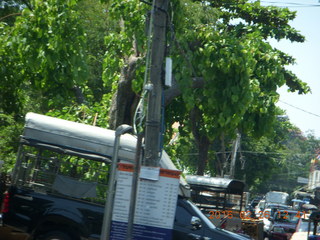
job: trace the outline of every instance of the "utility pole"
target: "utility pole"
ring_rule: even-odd
[[[240,133],[237,133],[236,139],[234,140],[233,144],[231,160],[230,169],[230,177],[232,180],[235,176],[235,167],[237,151],[239,147],[240,143],[241,136]]]
[[[144,158],[141,165],[149,167],[159,167],[159,163],[161,118],[161,107],[163,91],[163,85],[162,81],[164,60],[165,59],[166,41],[167,16],[168,0],[153,0],[151,12],[150,24],[151,44],[150,56],[151,60],[150,67],[150,79],[144,87],[148,92],[148,104],[145,128],[145,151]],[[137,197],[138,182],[140,167],[139,156],[140,158],[139,148],[141,147],[142,135],[139,135],[138,140],[136,162],[135,170],[133,174],[132,188],[128,221],[128,225],[126,239],[132,239],[134,226],[135,208]]]
[[[163,89],[162,77],[163,76],[163,66],[165,57],[166,43],[167,12],[169,0],[154,0],[153,19],[150,24],[153,24],[151,55],[150,77],[151,85],[148,96],[148,106],[146,122],[145,137],[145,158],[143,162],[144,166],[159,167],[160,136],[161,122],[161,108]]]

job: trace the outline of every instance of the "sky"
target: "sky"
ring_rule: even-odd
[[[306,37],[306,41],[303,43],[292,43],[289,41],[272,41],[271,45],[294,57],[296,60],[296,65],[288,66],[287,68],[297,75],[302,81],[307,83],[311,89],[311,93],[304,95],[300,95],[296,93],[288,93],[286,87],[282,87],[277,91],[280,95],[280,102],[276,105],[285,110],[290,122],[297,126],[305,134],[312,133],[318,138],[320,138],[320,30],[319,26],[320,20],[320,0],[261,0],[262,5],[270,4],[277,6],[286,6],[293,11],[297,11],[297,17],[289,24]]]

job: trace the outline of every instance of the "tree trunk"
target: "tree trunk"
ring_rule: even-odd
[[[206,137],[201,137],[198,142],[198,147],[199,155],[198,164],[197,175],[204,175],[206,167],[208,160],[208,152],[210,144],[209,139]]]
[[[127,124],[132,126],[134,113],[136,107],[138,102],[138,96],[133,92],[132,87],[132,82],[135,77],[135,73],[136,65],[138,58],[133,55],[126,60],[127,64],[122,70],[120,79],[116,93],[113,96],[109,114],[110,119],[109,122],[109,127],[112,129],[116,129],[119,125],[123,124]]]
[[[226,150],[225,143],[224,134],[222,133],[218,141],[220,146],[219,153],[218,152],[215,166],[216,168],[216,175],[219,176],[224,177],[225,172],[225,166],[227,159],[226,154]]]
[[[208,152],[210,144],[210,141],[207,136],[201,134],[200,129],[201,124],[202,126],[202,113],[200,109],[196,107],[191,111],[190,116],[191,124],[192,128],[192,132],[197,145],[199,154],[198,163],[197,175],[204,175],[205,170],[208,160]]]

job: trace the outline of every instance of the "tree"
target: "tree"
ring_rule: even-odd
[[[270,46],[266,39],[271,38],[279,39],[287,38],[293,41],[303,42],[304,38],[288,24],[296,15],[287,9],[260,6],[260,2],[234,1],[201,1],[181,0],[171,2],[167,15],[169,21],[167,53],[173,60],[174,85],[164,91],[165,123],[167,130],[167,138],[171,137],[171,124],[178,121],[181,139],[197,149],[200,157],[196,161],[195,171],[199,174],[209,171],[207,163],[215,168],[215,174],[221,174],[226,164],[227,155],[237,130],[244,136],[259,137],[272,132],[277,112],[275,106],[278,99],[277,88],[285,84],[292,91],[307,93],[308,87],[284,67],[295,62],[293,58]],[[106,1],[108,5],[99,5],[95,3],[91,5],[89,1],[37,1],[33,0],[12,25],[1,22],[0,43],[1,76],[5,76],[0,90],[0,109],[19,117],[31,109],[57,116],[90,123],[95,122],[95,113],[99,112],[103,117],[99,123],[106,127],[106,120],[110,121],[110,127],[114,128],[123,123],[133,124],[136,106],[145,93],[143,86],[148,79],[145,74],[147,70],[145,61],[149,53],[147,29],[152,21],[148,2],[135,0],[127,1]],[[95,9],[96,4],[101,9],[96,15],[86,8]],[[103,76],[99,77],[102,58],[103,58]],[[101,46],[104,33],[106,46]]]
[[[39,108],[43,113],[53,108],[64,106],[71,102],[73,96],[78,96],[78,101],[82,101],[79,89],[84,83],[86,79],[86,58],[84,50],[85,46],[85,37],[84,32],[79,24],[79,17],[77,12],[75,11],[76,1],[50,1],[31,1],[31,7],[22,9],[21,16],[17,17],[14,26],[10,27],[4,23],[0,24],[2,28],[1,45],[0,49],[2,66],[1,71],[1,75],[4,80],[0,90],[2,99],[0,107],[6,112],[21,112],[21,106],[27,99],[25,93],[35,94],[38,99]]]
[[[23,5],[23,1],[15,0],[3,0],[0,5],[0,21],[4,22],[9,25],[12,26],[15,21],[15,17],[21,15],[20,9]]]
[[[168,16],[173,16],[168,34],[171,40],[168,45],[168,51],[174,60],[174,86],[166,91],[167,126],[171,126],[175,120],[192,133],[199,151],[198,174],[203,174],[207,165],[209,148],[218,139],[220,143],[215,151],[224,152],[229,142],[234,138],[236,131],[249,134],[259,137],[271,130],[276,116],[275,105],[278,99],[277,88],[285,84],[293,91],[297,91],[302,94],[309,91],[309,87],[290,72],[286,70],[285,66],[294,63],[294,59],[278,50],[271,47],[266,39],[271,38],[279,39],[287,38],[293,41],[303,42],[305,38],[289,25],[289,21],[295,17],[295,13],[288,10],[274,7],[262,7],[259,2],[250,3],[246,1],[209,1],[205,3],[198,1],[189,1],[185,0],[172,3]],[[113,61],[117,65],[106,68],[106,78],[113,76],[117,68],[124,70],[118,72],[120,87],[115,89],[116,100],[127,106],[128,101],[118,101],[121,97],[128,95],[128,88],[123,86],[133,86],[136,93],[141,93],[141,66],[135,67],[139,56],[145,56],[147,51],[143,49],[143,38],[136,39],[142,31],[145,19],[140,10],[145,11],[146,6],[136,0],[129,3],[113,2],[112,6],[113,16],[117,17],[122,26],[116,36],[109,37],[108,42],[116,55],[107,55],[108,63],[117,56],[122,56],[123,62],[119,59]],[[116,115],[111,111],[110,119],[117,118],[114,127],[123,122],[131,123],[132,115],[129,110],[133,108],[126,107],[126,114]],[[226,163],[226,154],[221,154],[217,159],[217,175],[222,173],[221,167]],[[136,96],[132,90],[129,98],[131,103],[136,103]],[[127,19],[134,12],[134,19]],[[121,51],[117,47],[122,46]]]
[[[8,115],[6,114],[0,113],[0,127],[1,125],[0,132],[0,158],[4,163],[4,164],[1,168],[1,173],[4,172],[10,172],[14,169],[13,168],[16,158],[16,153],[18,148],[19,140],[19,135],[21,134],[22,124],[16,121],[12,115]]]
[[[111,86],[104,84],[102,78],[103,64],[105,56],[105,52],[108,50],[105,44],[105,37],[114,32],[117,27],[116,23],[112,22],[109,17],[108,8],[109,8],[108,4],[102,3],[98,0],[94,1],[85,0],[81,0],[77,5],[77,10],[79,13],[80,20],[80,24],[83,29],[85,33],[86,41],[86,47],[85,49],[87,58],[88,68],[87,83],[87,87],[84,94],[86,99],[84,100],[87,102],[96,102],[100,103],[106,94],[110,93]]]
[[[267,189],[265,190],[276,190],[285,191],[290,193],[296,190],[300,190],[305,186],[302,184],[297,182],[298,177],[309,178],[311,160],[317,156],[317,152],[320,148],[320,143],[319,139],[316,139],[312,133],[308,133],[305,137],[300,130],[293,128],[287,135],[286,139],[283,143],[285,147],[279,154],[284,157],[280,163],[282,167],[277,169],[270,177],[270,179],[263,184]]]
[[[144,76],[145,66],[143,61],[146,57],[147,47],[147,33],[145,30],[149,28],[145,26],[148,17],[145,13],[149,11],[149,5],[144,2],[136,1],[110,1],[110,18],[118,24],[113,33],[106,36],[105,41],[107,46],[107,50],[105,54],[103,69],[103,74],[104,86],[112,86],[111,94],[112,98],[109,114],[109,118],[110,128],[114,129],[118,126],[125,123],[133,126],[134,113],[139,100],[139,95],[142,91],[142,84],[144,81]]]
[[[306,93],[310,90],[303,82],[286,70],[283,66],[294,63],[293,59],[280,51],[271,47],[266,40],[269,36],[277,39],[288,38],[292,41],[302,42],[304,38],[287,24],[295,16],[287,9],[280,9],[273,7],[261,7],[259,2],[249,3],[242,1],[234,3],[220,1],[209,2],[216,9],[221,9],[218,17],[224,24],[214,24],[203,17],[196,16],[203,21],[194,26],[193,31],[185,27],[192,17],[183,17],[188,14],[188,9],[206,16],[207,6],[200,6],[193,3],[182,5],[178,13],[183,13],[180,20],[176,15],[176,37],[178,42],[186,41],[184,56],[177,61],[184,62],[189,69],[181,67],[182,71],[175,75],[177,81],[182,89],[182,101],[176,101],[177,106],[174,111],[181,107],[181,103],[186,102],[187,112],[178,119],[173,119],[192,131],[199,149],[199,164],[197,174],[203,174],[208,160],[207,151],[217,138],[221,142],[214,151],[225,153],[229,141],[234,138],[236,130],[243,134],[248,133],[258,137],[270,132],[275,121],[275,104],[278,99],[277,88],[285,84],[289,86],[291,91],[297,91],[301,93]],[[219,176],[222,172],[222,167],[226,160],[226,154],[220,154],[216,159],[215,167]],[[193,88],[194,82],[200,78],[203,78],[203,88]],[[236,18],[243,21],[232,21]],[[190,83],[185,83],[188,78]],[[274,29],[276,23],[278,28]]]
[[[97,56],[94,60],[102,62],[103,56],[98,56],[93,48],[87,48],[86,41],[86,34],[84,30],[86,19],[80,19],[81,6],[77,5],[77,1],[25,1],[6,1],[0,5],[0,60],[1,64],[0,73],[1,78],[0,95],[1,130],[0,134],[2,141],[1,154],[6,163],[5,169],[11,169],[17,148],[18,137],[22,130],[25,113],[29,111],[44,113],[69,119],[107,126],[105,114],[101,112],[98,119],[96,113],[107,108],[105,103],[98,104],[94,101],[96,96],[100,101],[103,96],[97,94],[96,85],[93,81],[88,85],[87,64],[95,61],[87,60],[87,56]],[[103,35],[95,35],[96,42],[90,46],[103,46]],[[103,22],[103,18],[100,17],[103,12],[90,22],[98,21]],[[90,101],[90,106],[82,105]],[[102,67],[97,65],[93,71]],[[100,29],[105,28],[100,24]],[[96,92],[89,88],[94,88]]]

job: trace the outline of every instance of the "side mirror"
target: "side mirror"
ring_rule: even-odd
[[[197,216],[192,216],[191,220],[191,224],[194,230],[200,229],[202,226],[201,227],[201,222],[200,218],[196,217]]]

